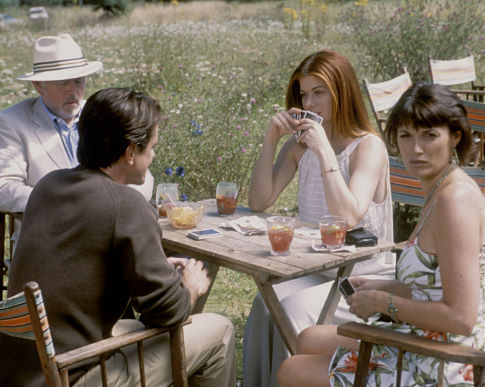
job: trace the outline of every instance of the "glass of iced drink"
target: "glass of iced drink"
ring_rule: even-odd
[[[329,216],[323,216],[319,218],[319,226],[321,237],[322,244],[329,249],[333,249],[340,248],[344,245],[347,228],[347,221],[345,217],[328,215]]]
[[[267,227],[268,235],[272,250],[271,251],[271,255],[281,256],[290,255],[290,247],[293,237],[296,220],[293,218],[281,216],[274,216],[266,219],[267,223]]]
[[[236,183],[230,182],[219,182],[217,186],[216,193],[216,199],[218,214],[222,216],[230,216],[234,214],[237,206],[238,190]]]
[[[157,185],[156,198],[156,203],[160,218],[161,217],[167,217],[166,206],[168,203],[177,201],[179,197],[177,184],[173,183],[160,183]]]

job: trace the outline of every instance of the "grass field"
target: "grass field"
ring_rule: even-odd
[[[112,86],[128,86],[145,90],[159,99],[166,117],[157,157],[151,169],[156,181],[163,181],[165,167],[183,165],[187,172],[184,183],[190,199],[196,200],[205,194],[196,190],[197,185],[207,187],[205,195],[210,194],[220,176],[232,178],[236,170],[245,182],[257,155],[263,134],[274,111],[283,108],[286,85],[292,71],[305,56],[319,49],[331,48],[347,56],[353,64],[360,79],[375,77],[365,65],[370,61],[356,44],[345,12],[353,7],[372,7],[373,12],[381,8],[397,7],[397,1],[359,1],[357,5],[350,1],[333,2],[301,0],[244,3],[209,1],[137,5],[129,14],[118,18],[107,18],[100,11],[94,12],[89,7],[49,7],[50,20],[44,24],[32,24],[27,19],[27,8],[12,8],[0,10],[24,20],[24,25],[0,29],[0,110],[36,93],[30,85],[16,80],[17,76],[31,71],[31,53],[33,40],[42,35],[68,32],[80,43],[87,58],[101,60],[105,65],[101,72],[88,78],[87,96],[101,88]],[[242,378],[242,336],[246,319],[257,290],[252,278],[222,268],[206,305],[206,310],[224,314],[232,320],[236,328],[238,378]],[[268,211],[296,215],[296,178]],[[479,45],[475,52],[480,79],[483,83],[484,57],[483,45]],[[190,131],[192,120],[200,124],[205,133],[201,140],[192,138]],[[288,8],[301,13],[294,19]],[[240,203],[245,204],[247,199],[243,193]],[[303,15],[313,14],[312,19]],[[483,30],[477,34],[483,37]]]

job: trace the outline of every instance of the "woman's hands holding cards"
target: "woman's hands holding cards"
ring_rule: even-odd
[[[298,123],[295,136],[298,142],[306,144],[310,149],[315,150],[320,148],[326,140],[328,142],[325,131],[321,124],[324,119],[315,113],[308,111],[302,110],[299,115],[296,116]]]
[[[292,108],[288,111],[284,111],[276,113],[272,118],[270,122],[270,127],[268,133],[273,139],[275,141],[279,141],[284,135],[291,134],[295,134],[295,129],[298,123],[295,117],[302,111],[297,108]]]

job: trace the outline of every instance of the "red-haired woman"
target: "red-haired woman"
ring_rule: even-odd
[[[384,142],[376,135],[369,122],[356,74],[350,62],[343,56],[335,52],[324,50],[315,53],[304,59],[291,76],[286,95],[286,110],[274,115],[264,139],[261,152],[252,175],[249,193],[249,206],[254,211],[262,211],[273,204],[298,171],[298,196],[299,216],[302,221],[317,224],[319,217],[330,214],[346,217],[349,229],[362,224],[381,239],[393,241],[392,206],[389,179],[388,156]],[[244,336],[244,382],[246,386],[276,386],[276,372],[280,364],[289,354],[278,332],[274,327],[262,298],[258,295],[254,300]],[[332,273],[317,274],[275,285],[275,290],[296,332],[315,324],[331,285]],[[380,254],[362,264],[357,264],[351,274],[376,275],[380,278],[393,278],[395,265],[392,254]],[[355,318],[349,313],[346,303],[341,301],[334,320],[335,323]],[[294,118],[303,110],[312,112],[324,118],[321,124],[309,118],[299,119]],[[286,135],[290,135],[273,163],[278,143]]]

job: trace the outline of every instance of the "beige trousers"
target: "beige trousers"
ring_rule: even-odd
[[[212,313],[192,314],[192,323],[184,326],[184,335],[187,369],[189,377],[189,386],[220,387],[234,387],[236,382],[234,355],[234,329],[230,320],[223,316]],[[143,345],[147,386],[170,386],[172,382],[169,339],[168,334],[144,341]],[[136,345],[132,345],[125,348],[108,359],[107,364],[109,385],[118,387],[139,386],[139,370]],[[75,383],[74,387],[90,387],[101,384],[100,366],[91,369]],[[113,334],[117,335],[141,326],[136,320],[122,320],[113,329]]]

